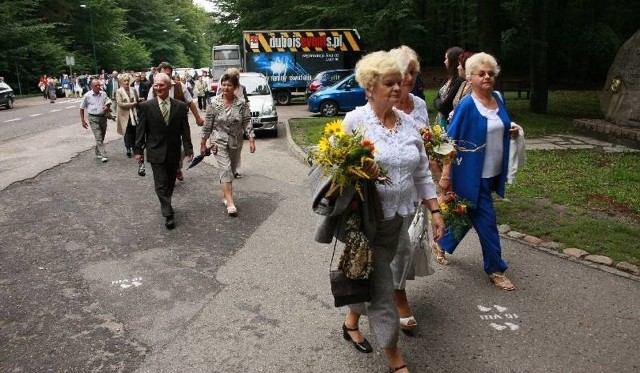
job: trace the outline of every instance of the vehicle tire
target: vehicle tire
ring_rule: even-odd
[[[14,106],[14,99],[9,99],[7,103],[7,109],[12,109]]]
[[[276,138],[278,135],[278,130],[277,126],[273,128],[270,132],[271,137],[272,137]]]
[[[326,117],[330,117],[338,115],[339,111],[339,109],[338,104],[334,101],[329,100],[322,103],[320,107],[320,111],[321,115]]]
[[[291,93],[285,90],[279,90],[275,92],[275,100],[278,105],[289,105],[291,101]]]

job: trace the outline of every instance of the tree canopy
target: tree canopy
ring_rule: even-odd
[[[131,69],[142,70],[167,60],[177,67],[201,67],[211,65],[210,53],[212,44],[241,44],[242,30],[329,28],[357,28],[367,50],[389,49],[404,44],[417,50],[423,66],[442,66],[444,51],[455,44],[469,50],[490,52],[498,58],[504,72],[528,76],[533,63],[546,62],[548,69],[541,72],[552,82],[562,83],[568,80],[602,82],[617,50],[640,26],[640,16],[636,9],[638,0],[621,0],[614,2],[603,0],[441,0],[434,1],[418,0],[211,0],[217,6],[215,12],[207,13],[189,0],[148,0],[142,3],[120,0],[13,0],[0,3],[0,15],[6,36],[0,49],[0,74],[11,84],[17,84],[18,76],[23,82],[23,89],[35,90],[38,75],[57,75],[70,69],[65,64],[65,56],[72,55],[75,59],[74,72],[92,72],[94,46],[98,71]],[[540,25],[545,27],[544,40],[540,39]]]

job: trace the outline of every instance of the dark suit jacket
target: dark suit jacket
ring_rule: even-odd
[[[135,154],[143,154],[143,151],[146,147],[147,155],[147,161],[151,163],[163,163],[167,162],[176,164],[180,161],[181,149],[181,144],[184,149],[186,155],[193,155],[193,150],[187,114],[188,113],[187,106],[182,102],[174,99],[170,99],[169,125],[166,124],[162,115],[157,98],[141,102],[138,106],[138,116],[139,122],[136,129],[136,140],[134,150]]]
[[[115,93],[119,87],[118,88],[117,83],[114,78],[110,77],[109,77],[106,83],[106,85],[105,89],[107,94],[109,98],[113,99],[115,97]]]

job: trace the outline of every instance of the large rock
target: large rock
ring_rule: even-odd
[[[619,125],[640,128],[640,29],[630,39],[625,42],[618,52],[613,63],[610,68],[601,98],[601,108],[606,120]]]

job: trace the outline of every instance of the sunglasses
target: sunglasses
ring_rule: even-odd
[[[485,75],[491,78],[495,76],[495,72],[493,71],[480,71],[477,73],[471,75],[476,75],[484,79]]]

